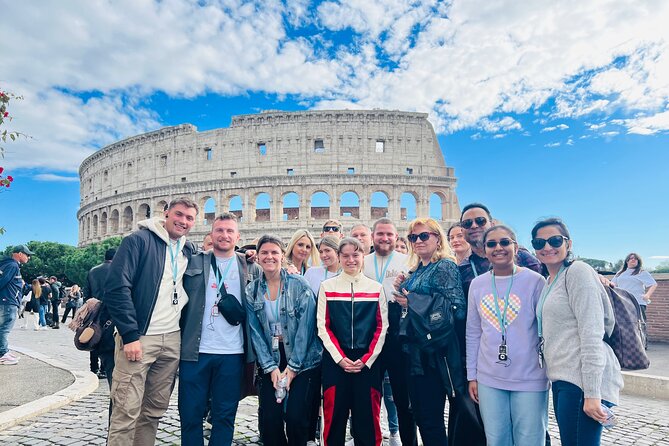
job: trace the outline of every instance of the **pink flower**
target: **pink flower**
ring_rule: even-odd
[[[7,180],[11,182],[14,180],[12,176],[7,176]]]
[[[2,167],[0,167],[0,173],[1,175],[4,170],[4,168]]]
[[[9,112],[6,111],[4,114],[5,119],[7,116],[8,118]]]

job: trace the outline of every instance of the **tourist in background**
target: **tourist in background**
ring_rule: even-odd
[[[40,277],[38,281],[41,290],[39,298],[39,320],[40,330],[47,330],[46,314],[47,314],[51,296],[51,286],[47,283],[46,278]]]
[[[312,290],[316,296],[322,282],[337,275],[341,272],[337,252],[340,239],[338,236],[325,236],[317,243],[320,261],[322,265],[309,268],[305,274],[304,277],[310,285]]]
[[[406,238],[407,237],[398,236],[398,238],[395,246],[395,250],[403,254],[408,254],[408,242]]]
[[[539,345],[536,317],[536,306],[545,283],[541,275],[529,269],[516,266],[517,240],[513,230],[498,224],[485,232],[483,239],[486,255],[492,266],[492,270],[480,275],[473,280],[469,289],[466,337],[467,378],[469,382],[469,393],[472,399],[479,404],[488,446],[544,446],[548,421],[548,382],[545,371],[537,362],[537,352]]]
[[[333,236],[339,239],[344,237],[343,231],[343,227],[340,221],[335,219],[328,219],[323,225],[321,234],[321,238],[328,236]]]
[[[259,240],[257,246],[258,263],[263,271],[263,275],[246,286],[246,309],[250,330],[252,344],[256,354],[259,368],[262,372],[259,399],[263,414],[261,420],[264,446],[305,445],[312,435],[310,431],[311,420],[310,409],[320,397],[320,367],[322,348],[316,333],[316,303],[310,287],[305,280],[297,275],[289,275],[282,267],[285,252],[283,243],[279,238],[271,235],[264,235]],[[280,395],[284,389],[289,395]]]
[[[553,218],[538,222],[532,230],[532,244],[537,256],[548,272],[548,280],[537,306],[538,333],[542,341],[539,360],[544,360],[548,378],[552,381],[553,405],[563,445],[600,445],[602,424],[608,421],[607,411],[604,407],[618,404],[619,392],[623,385],[619,364],[610,346],[603,340],[606,334],[610,335],[615,323],[613,311],[607,294],[594,270],[584,262],[572,260],[572,241],[566,225],[559,219]]]
[[[295,274],[304,275],[310,266],[316,266],[319,264],[318,255],[319,255],[314,238],[308,230],[297,230],[290,239],[286,252],[286,259],[288,266],[287,270],[289,274]]]
[[[78,285],[74,284],[68,291],[66,294],[66,308],[61,320],[61,323],[65,323],[68,315],[71,311],[71,318],[74,319],[75,314],[78,309],[83,303],[82,294]]]
[[[447,232],[448,243],[456,258],[456,262],[458,265],[467,260],[471,252],[471,248],[469,244],[466,240],[464,230],[459,222],[452,225]]]
[[[350,237],[357,239],[362,245],[364,254],[365,256],[371,252],[372,244],[372,236],[370,228],[366,225],[362,224],[357,224],[352,227],[350,234]]]
[[[466,319],[466,302],[462,290],[459,272],[440,224],[432,218],[418,218],[409,223],[408,238],[410,243],[409,276],[399,275],[395,282],[396,288],[395,300],[405,308],[413,302],[424,307],[442,308],[451,313],[443,315],[444,326],[450,324],[448,335],[438,342],[423,345],[422,340],[413,337],[418,321],[414,322],[407,316],[409,324],[404,341],[409,357],[409,394],[414,417],[419,428],[424,446],[469,445],[468,431],[458,431],[456,424],[461,406],[460,398],[467,396],[462,356],[453,325],[454,319],[462,320]],[[444,410],[447,396],[449,400],[449,437],[444,424]],[[425,325],[431,322],[422,320]]]

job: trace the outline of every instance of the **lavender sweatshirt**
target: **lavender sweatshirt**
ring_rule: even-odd
[[[498,349],[502,341],[502,335],[494,303],[491,271],[481,275],[473,280],[469,289],[466,331],[466,347],[467,379],[471,381],[475,380],[487,386],[499,389],[513,391],[544,391],[548,389],[548,380],[544,369],[539,367],[537,350],[539,342],[536,319],[536,306],[545,283],[544,277],[526,268],[519,268],[513,278],[513,283],[510,293],[507,315],[506,341],[509,360],[502,363],[498,360]],[[495,276],[500,313],[504,308],[504,298],[510,284],[511,276]]]

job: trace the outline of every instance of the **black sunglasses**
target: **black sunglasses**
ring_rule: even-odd
[[[558,248],[563,245],[564,241],[568,240],[570,239],[562,235],[557,235],[547,238],[549,239],[538,238],[532,239],[531,243],[534,249],[537,250],[543,249],[547,243],[554,248]]]
[[[429,239],[430,235],[438,236],[438,234],[433,232],[423,232],[419,234],[409,234],[406,238],[410,241],[408,242],[414,243],[419,239],[422,241],[426,241]]]
[[[470,229],[473,225],[474,222],[479,227],[486,225],[488,221],[487,218],[483,217],[475,217],[477,218],[462,220],[461,222],[461,226],[465,229]]]
[[[494,249],[498,244],[502,247],[507,247],[515,243],[513,240],[507,238],[503,238],[498,241],[494,240],[492,240],[486,241],[485,245],[487,248]]]
[[[337,226],[324,226],[323,228],[323,232],[339,232],[340,230],[341,229]]]

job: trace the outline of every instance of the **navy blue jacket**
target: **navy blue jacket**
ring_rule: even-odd
[[[23,281],[20,272],[20,265],[16,260],[10,257],[0,260],[0,305],[13,305],[19,307],[22,295]]]

